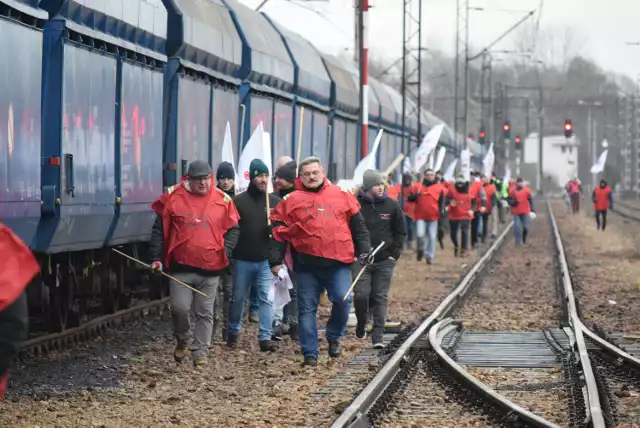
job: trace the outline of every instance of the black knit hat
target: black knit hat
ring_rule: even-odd
[[[269,171],[267,166],[262,160],[258,159],[253,159],[250,164],[250,171],[249,171],[251,179],[252,179],[262,174],[269,174]]]
[[[224,161],[219,164],[219,165],[217,169],[216,178],[218,180],[226,178],[235,179],[235,171],[232,164],[228,162]]]
[[[296,175],[297,165],[296,161],[291,161],[286,163],[276,170],[275,176],[287,181],[287,182],[292,183],[295,181]]]

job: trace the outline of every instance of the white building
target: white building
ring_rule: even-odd
[[[579,141],[574,135],[568,144],[567,140],[564,135],[557,135],[553,136],[548,136],[543,138],[543,182],[545,188],[558,186],[562,188],[569,180],[577,175],[578,167],[578,151]],[[522,168],[524,178],[531,183],[532,187],[539,188],[538,178],[539,146],[538,133],[531,133],[524,142]],[[551,183],[548,182],[550,177]]]

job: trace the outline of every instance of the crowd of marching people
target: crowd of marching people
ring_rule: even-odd
[[[230,349],[238,346],[247,307],[250,321],[257,322],[259,350],[273,353],[284,334],[300,342],[305,365],[315,366],[318,359],[317,309],[324,294],[333,306],[325,330],[330,358],[341,355],[340,340],[346,332],[352,301],[356,318],[356,337],[364,339],[369,331],[374,348],[384,347],[383,337],[393,272],[404,248],[411,248],[415,236],[417,260],[432,264],[436,261],[436,243],[445,248],[444,236],[448,228],[455,256],[465,257],[469,250],[485,243],[489,235],[496,237],[498,221],[505,222],[503,211],[510,207],[515,222],[516,244],[526,243],[529,219],[535,217],[531,191],[520,178],[509,183],[474,172],[468,181],[462,173],[446,183],[439,172],[427,169],[419,180],[406,173],[399,185],[389,185],[387,176],[376,170],[365,170],[361,184],[355,191],[341,188],[327,179],[320,159],[311,156],[298,164],[289,157],[279,159],[273,178],[265,162],[255,158],[248,169],[250,180],[247,190],[236,195],[234,166],[223,161],[214,173],[206,161],[192,161],[182,183],[168,189],[153,205],[157,215],[151,242],[152,267],[158,272],[168,268],[175,279],[171,281],[171,302],[176,344],[174,358],[181,362],[190,351],[195,366],[207,364],[209,345],[220,334]],[[195,315],[195,326],[192,333],[189,318],[192,311]],[[283,294],[284,304],[275,305],[276,296]],[[271,179],[276,191],[268,191]]]
[[[444,180],[440,172],[427,169],[418,181],[410,174],[404,174],[400,183],[392,185],[383,173],[371,169],[364,172],[361,185],[353,192],[328,181],[319,157],[308,157],[298,164],[289,157],[279,159],[273,178],[267,165],[258,158],[251,161],[248,173],[251,182],[246,190],[238,194],[235,181],[236,173],[231,163],[221,162],[215,173],[206,161],[194,160],[179,184],[169,187],[153,204],[156,218],[150,243],[151,268],[155,271],[170,274],[170,301],[175,340],[174,359],[180,363],[190,355],[195,366],[206,366],[212,341],[222,339],[231,350],[238,346],[247,307],[250,321],[258,323],[258,343],[261,352],[275,352],[284,334],[299,342],[305,365],[316,366],[319,357],[317,313],[322,296],[326,296],[333,306],[325,329],[329,358],[341,356],[340,340],[345,335],[353,302],[356,319],[356,338],[364,339],[369,332],[373,347],[382,349],[391,283],[396,264],[403,252],[417,241],[416,258],[430,264],[436,263],[436,241],[443,250],[448,229],[455,257],[465,257],[469,250],[485,243],[488,236],[496,237],[498,222],[505,222],[508,209],[514,218],[516,245],[526,243],[529,219],[535,218],[532,194],[521,178],[507,182],[474,172],[468,180],[462,173],[449,182]],[[0,325],[11,326],[11,335],[3,334],[0,344],[0,396],[3,392],[9,367],[26,333],[26,307],[22,291],[40,269],[29,249],[7,228],[0,224],[0,252],[8,256],[1,259]],[[593,194],[595,198],[610,194],[603,190]],[[270,183],[276,191],[269,193]]]

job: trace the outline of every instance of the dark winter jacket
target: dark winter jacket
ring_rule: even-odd
[[[406,227],[402,211],[398,203],[394,200],[388,197],[386,194],[379,198],[372,198],[361,189],[357,197],[361,207],[360,212],[364,218],[368,230],[370,235],[372,251],[384,240],[385,244],[378,252],[375,257],[375,261],[380,261],[392,257],[397,260],[400,256],[406,236]]]
[[[233,252],[233,258],[238,260],[249,261],[261,261],[268,260],[271,266],[277,265],[282,263],[282,259],[278,253],[276,246],[276,242],[270,237],[270,230],[268,226],[267,219],[266,198],[264,193],[258,189],[251,183],[248,189],[234,198],[234,202],[240,217],[239,225],[240,229],[240,236]],[[281,200],[277,195],[269,194],[270,208],[273,209]]]
[[[16,300],[1,311],[0,312],[0,378],[8,371],[14,360],[17,356],[21,345],[27,337],[28,326],[27,305],[26,294],[23,292]]]

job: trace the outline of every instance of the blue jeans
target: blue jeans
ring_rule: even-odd
[[[513,227],[516,246],[522,244],[523,236],[526,241],[526,236],[528,232],[529,214],[523,214],[521,215],[514,215],[514,225]]]
[[[480,215],[478,219],[478,227],[476,239],[479,241],[482,239],[482,233],[484,226],[484,221],[485,219],[483,215]]]
[[[407,235],[406,241],[410,248],[413,242],[414,236],[414,227],[415,227],[413,219],[406,215],[404,216],[406,225]]]
[[[350,287],[350,268],[346,265],[331,267],[325,267],[297,264],[295,268],[297,279],[299,338],[302,352],[305,357],[312,356],[318,358],[318,341],[317,310],[320,300],[320,296],[326,286],[328,298],[332,303],[331,314],[326,326],[326,336],[329,341],[339,340],[346,332],[352,298],[351,294],[347,299],[343,300]]]
[[[249,300],[250,300],[249,314],[250,316],[259,312],[259,300],[258,295],[257,288],[255,284],[252,284],[250,288]]]
[[[418,250],[424,250],[428,259],[433,259],[435,254],[435,245],[437,237],[438,227],[438,220],[429,221],[421,220],[416,220],[416,228],[418,244]]]
[[[241,330],[243,314],[247,297],[248,297],[253,284],[256,287],[259,306],[259,341],[271,340],[271,329],[273,313],[272,307],[272,303],[268,298],[269,292],[273,278],[268,261],[253,262],[251,261],[233,260],[233,291],[229,311],[229,333],[237,333]]]

